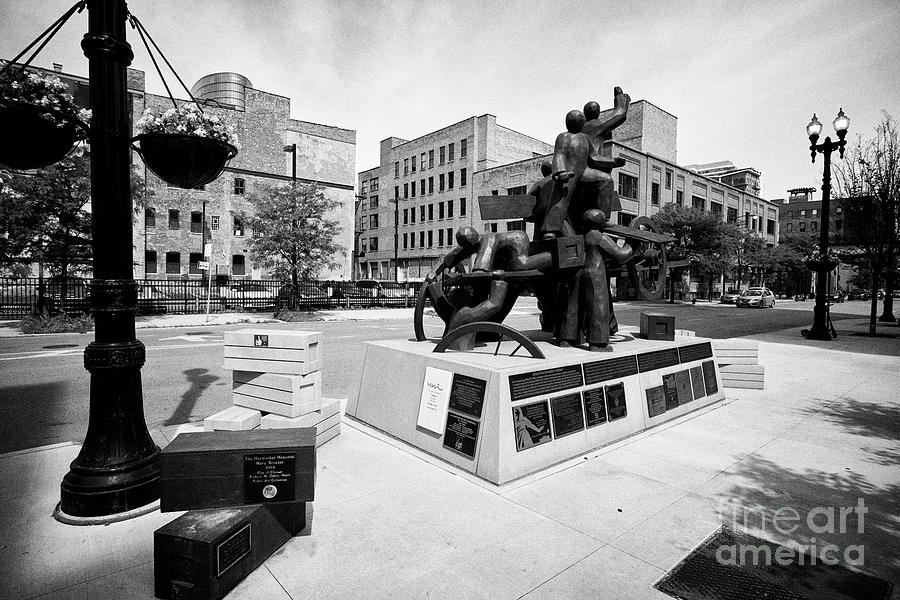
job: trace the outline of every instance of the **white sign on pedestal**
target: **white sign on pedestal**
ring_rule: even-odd
[[[445,419],[448,409],[451,384],[453,374],[449,371],[427,366],[421,396],[417,422],[418,426],[439,434],[444,434]]]

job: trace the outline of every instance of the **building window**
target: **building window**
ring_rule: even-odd
[[[632,220],[634,219],[635,215],[634,215],[620,211],[617,216],[617,224],[624,226],[629,226]]]
[[[429,168],[433,168],[434,166],[434,151],[433,149],[428,151],[428,164]]]
[[[466,215],[467,214],[466,209],[467,209],[466,204],[466,198],[460,198],[460,209],[459,213],[461,217]]]
[[[805,210],[801,210],[800,212],[800,216],[804,216],[806,215],[806,211]]]
[[[523,195],[527,194],[527,186],[515,186],[517,187],[507,188],[507,195]]]
[[[439,165],[444,165],[445,163],[445,148],[446,147],[442,146],[439,149]]]
[[[375,177],[377,178],[372,178],[370,181],[370,192],[374,192],[379,190],[379,178]]]
[[[467,170],[464,168],[460,170],[460,187],[463,187],[467,185]]]
[[[191,211],[191,218],[190,229],[191,233],[199,234],[202,233],[202,213],[198,211]]]
[[[842,214],[842,207],[838,206],[837,208],[836,206],[836,214]]]
[[[379,251],[378,250],[378,238],[376,237],[370,237],[369,240],[369,247],[370,251],[375,252]]]
[[[636,177],[620,172],[619,175],[619,188],[618,192],[621,197],[637,200],[638,198],[638,180]]]
[[[409,185],[408,183],[404,183],[403,192],[403,198],[408,200],[409,196]]]
[[[787,223],[786,224],[786,231],[788,232],[792,232],[793,230],[793,224],[789,222]]]
[[[398,200],[399,198],[399,186],[395,186],[395,192],[394,196],[395,200]]]
[[[410,223],[415,224],[416,222],[416,212],[415,207],[409,208],[410,212]]]
[[[428,207],[428,220],[430,221],[434,219],[434,204],[429,204]]]
[[[673,173],[670,171],[666,171],[665,176],[665,189],[670,190],[672,187],[672,177]]]
[[[692,196],[692,208],[703,211],[705,211],[706,206],[706,202],[704,198],[696,196]]]
[[[410,235],[410,248],[413,249],[415,248],[415,232],[412,232],[408,235]]]
[[[775,233],[775,221],[771,219],[767,219],[767,234],[770,235],[774,235]]]
[[[432,194],[434,190],[434,179],[431,175],[428,179],[428,194]]]
[[[179,229],[180,227],[179,210],[171,209],[167,212],[169,213],[168,220],[168,229]]]
[[[369,229],[377,229],[379,226],[378,214],[371,214],[370,217]]]
[[[450,162],[454,161],[454,150],[455,146],[453,142],[448,145],[448,161]]]
[[[462,139],[460,142],[460,158],[466,158],[467,156],[467,139]],[[465,185],[462,182],[461,185]]]
[[[660,201],[660,187],[658,182],[651,182],[651,205],[659,205]]]
[[[454,215],[454,201],[450,199],[447,203],[447,218],[452,219]]]
[[[420,166],[420,170],[423,171],[426,169],[426,153],[422,151],[421,155]]]
[[[404,250],[408,249],[408,233],[403,233],[403,248]]]
[[[233,222],[233,236],[240,237],[244,236],[244,227],[241,219],[237,217],[234,217]]]
[[[410,183],[410,192],[411,192],[410,196],[413,198],[417,197],[416,196],[416,187],[417,187],[415,182]]]
[[[403,174],[408,176],[409,172],[409,159],[407,158],[405,159],[404,160],[404,167]]]
[[[812,221],[810,225],[811,230],[812,232],[816,232],[818,229],[818,224],[816,221]]]
[[[409,221],[408,220],[408,209],[404,207],[403,214],[403,223],[404,225],[408,225]]]
[[[441,201],[438,205],[438,218],[440,219],[444,219],[445,217],[445,203]]]
[[[806,228],[806,223],[804,222],[800,222],[799,227],[799,231],[801,232],[805,232]]]
[[[736,208],[728,207],[727,210],[727,220],[730,224],[737,221],[738,213]]]
[[[446,232],[447,245],[453,245],[453,230],[452,228],[448,228],[447,227]]]
[[[245,191],[245,180],[242,178],[235,178],[233,182],[233,193],[237,195],[244,195]]]
[[[232,275],[241,276],[246,274],[246,268],[245,259],[244,255],[232,255]]]
[[[189,253],[189,273],[192,274],[198,275],[202,273],[199,263],[204,259],[201,253]]]
[[[710,209],[711,213],[717,215],[721,215],[722,213],[722,208],[723,208],[721,204],[713,202],[711,202],[710,205]]]
[[[433,247],[433,232],[432,230],[428,230],[427,234],[428,242],[428,246],[429,248]]]
[[[411,172],[416,174],[417,170],[417,161],[415,156],[410,159],[411,163]]]
[[[375,196],[371,196],[369,200],[369,208],[374,209],[374,208],[378,208],[379,204],[379,198],[376,194]]]
[[[444,230],[439,228],[438,233],[438,246],[444,246]]]
[[[180,252],[166,252],[166,274],[180,274]]]
[[[684,205],[683,194],[683,190],[676,190],[676,203],[679,207]]]
[[[517,220],[515,221],[508,221],[506,224],[506,231],[525,231],[525,225],[526,225],[524,220]]]
[[[425,179],[421,179],[420,182],[420,195],[423,196],[426,194],[426,184]]]
[[[399,176],[399,161],[396,161],[395,164],[395,178],[398,178]]]
[[[363,254],[367,252],[367,238],[362,238],[361,241],[361,251]]]
[[[445,175],[440,173],[439,178],[439,192],[443,192],[445,188]]]
[[[156,251],[145,251],[145,274],[156,274],[158,269],[157,262],[157,255]]]
[[[812,209],[812,214],[813,216],[817,216],[818,214],[818,210],[816,209]]]
[[[426,206],[421,204],[420,209],[420,222],[425,222]]]
[[[447,173],[448,183],[448,189],[453,189],[454,187],[454,178],[455,172],[451,171]]]
[[[424,249],[425,245],[425,232],[420,230],[419,235],[419,247]]]
[[[145,228],[156,227],[156,213],[155,209],[151,208],[145,208]]]

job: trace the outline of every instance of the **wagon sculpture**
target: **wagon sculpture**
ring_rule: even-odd
[[[612,170],[624,165],[624,160],[610,156],[608,144],[613,129],[625,121],[630,99],[619,87],[614,89],[614,108],[601,113],[596,102],[588,102],[583,111],[571,111],[566,117],[566,131],[557,136],[552,162],[542,164],[543,178],[532,186],[527,195],[489,196],[478,197],[482,220],[521,219],[535,223],[534,241],[524,231],[478,232],[469,226],[457,230],[455,247],[426,278],[418,296],[414,314],[415,335],[418,341],[426,341],[423,320],[429,302],[445,323],[445,330],[434,351],[443,353],[446,349],[471,350],[478,339],[497,341],[495,355],[506,338],[518,343],[511,355],[523,347],[533,358],[545,358],[539,347],[523,333],[503,324],[521,292],[530,289],[538,297],[542,330],[552,332],[556,345],[578,347],[586,342],[591,351],[612,351],[608,338],[617,331],[609,288],[609,277],[626,273],[640,299],[660,300],[669,268],[677,266],[666,260],[666,245],[675,238],[658,232],[648,216],[637,217],[627,226],[607,223],[608,215],[622,209],[611,178]]]

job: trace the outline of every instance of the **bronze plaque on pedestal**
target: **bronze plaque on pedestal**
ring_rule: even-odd
[[[481,417],[487,381],[481,379],[455,373],[453,377],[450,391],[449,404],[449,408],[469,415],[477,418]]]
[[[553,419],[553,426],[555,438],[559,438],[572,433],[585,429],[585,422],[581,396],[580,392],[564,396],[551,399],[551,407]]]
[[[456,451],[470,458],[474,458],[476,450],[478,432],[479,426],[478,422],[450,412],[447,417],[447,421],[442,445]]]
[[[513,422],[515,429],[517,452],[551,441],[549,410],[548,403],[544,401],[521,406],[513,407]]]
[[[613,421],[627,416],[627,411],[625,387],[623,383],[613,384],[614,385],[605,386],[605,390],[607,403],[607,409],[609,420]]]
[[[603,387],[582,391],[586,415],[587,427],[590,428],[601,424],[607,422],[607,417],[605,397]]]
[[[646,389],[646,397],[649,417],[653,418],[666,412],[666,399],[663,386],[658,386]]]

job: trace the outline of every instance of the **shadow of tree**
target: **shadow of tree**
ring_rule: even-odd
[[[198,400],[206,389],[219,379],[218,376],[209,374],[209,370],[201,368],[194,368],[183,371],[190,386],[189,388],[182,396],[178,406],[169,418],[162,423],[163,426],[170,426],[185,423],[189,421]]]
[[[887,466],[896,465],[900,466],[900,406],[861,401],[846,396],[837,401],[824,406],[807,408],[802,411],[806,415],[824,419],[845,429],[848,433],[868,439],[876,438],[891,443],[892,447],[874,447],[862,445],[861,449],[868,454],[868,461]]]

